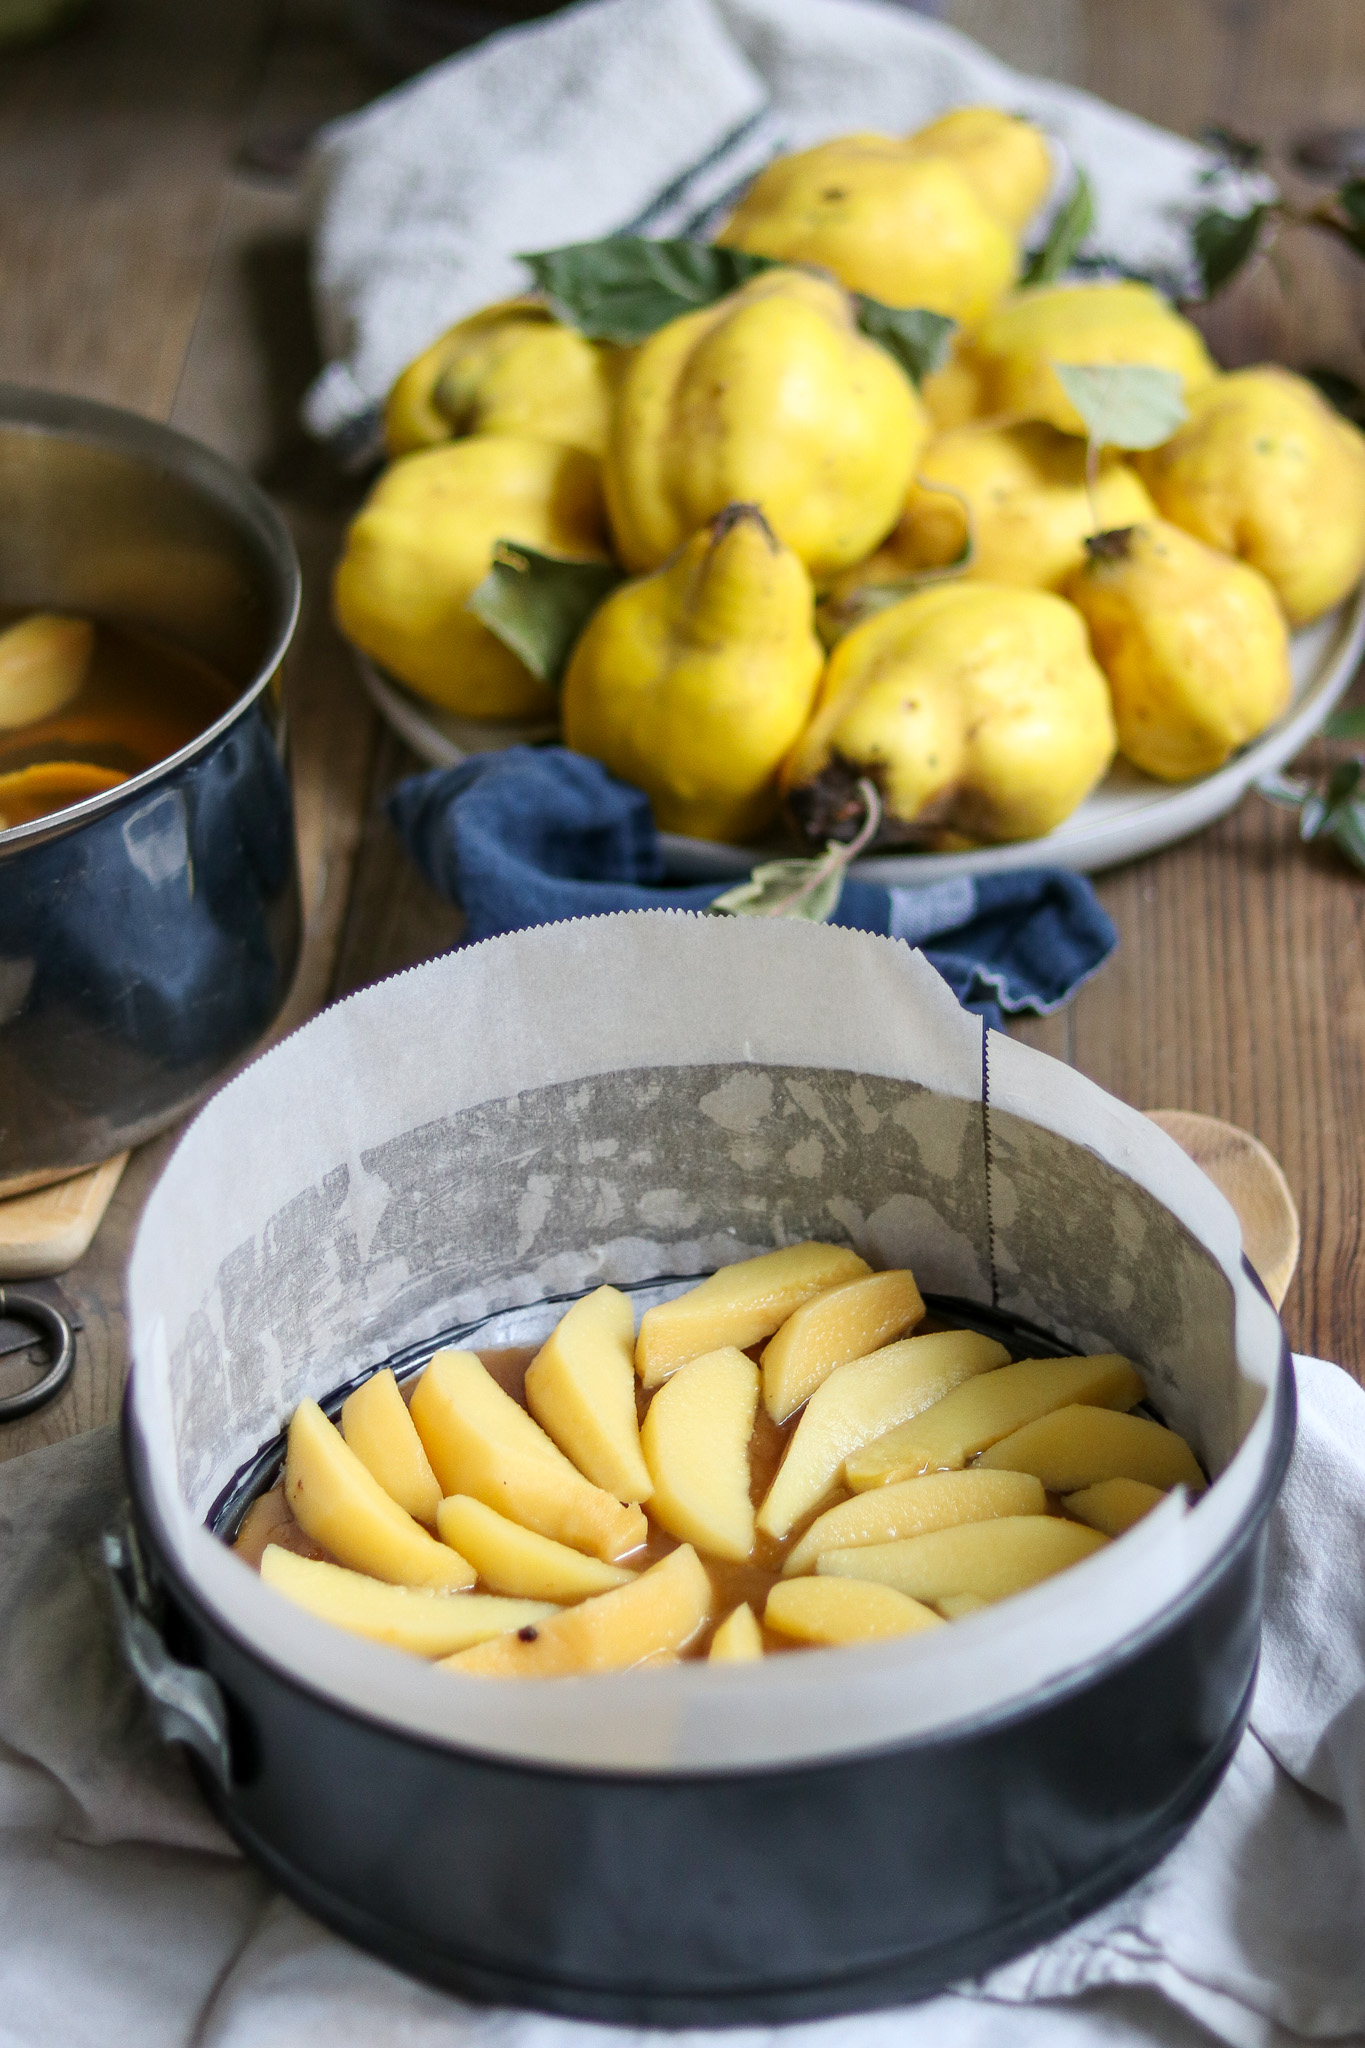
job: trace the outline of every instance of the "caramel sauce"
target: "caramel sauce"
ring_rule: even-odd
[[[739,1563],[703,1555],[701,1559],[712,1587],[712,1621],[680,1653],[684,1660],[705,1658],[714,1629],[740,1604],[747,1601],[761,1620],[768,1593],[781,1575],[782,1560],[815,1516],[849,1495],[843,1489],[826,1497],[780,1544],[759,1533],[752,1558]],[[295,1519],[286,1500],[282,1480],[250,1504],[231,1548],[254,1569],[259,1570],[265,1548],[272,1544],[311,1559],[336,1563],[332,1554],[309,1537]],[[751,1499],[757,1509],[770,1487],[800,1416],[777,1426],[759,1403],[750,1444]],[[524,1379],[539,1346],[509,1346],[477,1351],[477,1356],[502,1389],[526,1408]],[[640,1570],[657,1562],[679,1546],[679,1540],[650,1521],[646,1544],[619,1561]],[[764,1651],[782,1655],[800,1646],[764,1628]],[[642,1422],[652,1396],[637,1384],[637,1412]],[[415,1373],[400,1389],[409,1403],[421,1375]],[[761,1346],[754,1346],[749,1355],[756,1359]]]
[[[710,1622],[669,1662],[705,1659],[716,1628],[742,1602],[750,1605],[761,1624],[768,1593],[780,1577],[785,1557],[817,1516],[851,1496],[845,1488],[834,1489],[794,1525],[788,1537],[779,1543],[759,1532],[752,1557],[740,1563],[700,1554],[712,1591]],[[311,1559],[336,1563],[332,1554],[309,1537],[295,1519],[286,1500],[282,1480],[250,1504],[231,1548],[257,1571],[267,1545],[274,1544]],[[781,1426],[772,1421],[760,1400],[750,1441],[750,1492],[756,1509],[767,1494],[804,1410],[800,1410]],[[505,1346],[474,1353],[502,1389],[526,1409],[524,1380],[540,1346]],[[645,1504],[649,1533],[644,1546],[618,1560],[637,1570],[653,1565],[680,1546],[678,1539],[654,1523]],[[764,1654],[788,1654],[802,1646],[762,1627]],[[1060,1495],[1046,1493],[1046,1513],[1071,1520]],[[636,1382],[637,1417],[642,1424],[652,1395]],[[401,1385],[402,1395],[409,1404],[421,1376],[418,1372]],[[931,1315],[918,1325],[917,1335],[947,1327]],[[757,1364],[763,1345],[755,1345],[747,1353]]]

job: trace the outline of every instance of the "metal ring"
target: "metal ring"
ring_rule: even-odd
[[[21,1288],[0,1286],[0,1314],[31,1324],[39,1335],[48,1339],[55,1351],[53,1362],[43,1376],[35,1385],[18,1393],[0,1398],[0,1423],[17,1420],[34,1412],[55,1398],[67,1381],[75,1361],[76,1345],[75,1334],[66,1317],[41,1296]]]

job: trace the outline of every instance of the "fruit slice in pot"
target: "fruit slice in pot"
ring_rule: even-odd
[[[0,775],[0,830],[26,824],[113,788],[128,780],[123,773],[88,763],[55,761],[36,764]]]

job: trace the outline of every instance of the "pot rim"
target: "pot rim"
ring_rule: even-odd
[[[0,830],[0,858],[69,834],[94,818],[109,815],[208,751],[271,684],[295,632],[301,605],[302,572],[292,537],[284,520],[261,488],[233,463],[194,437],[120,407],[27,386],[0,382],[0,423],[52,437],[83,442],[124,454],[148,467],[173,472],[258,541],[276,576],[279,602],[272,640],[253,678],[216,720],[183,747],[112,788],[30,822]]]

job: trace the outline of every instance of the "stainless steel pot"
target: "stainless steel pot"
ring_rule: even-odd
[[[0,386],[0,604],[71,611],[152,630],[210,662],[238,688],[229,710],[185,748],[120,786],[41,820],[0,832],[0,1193],[17,1191],[103,1159],[176,1120],[271,1023],[288,992],[300,946],[299,893],[280,668],[298,615],[299,567],[287,529],[262,493],[229,463],[186,437],[122,411],[49,393]]]

